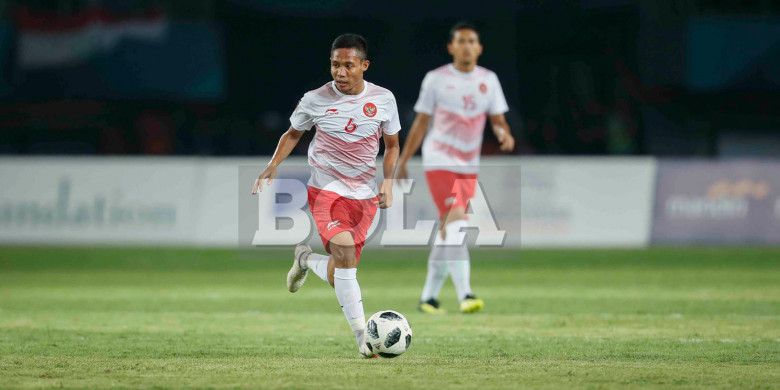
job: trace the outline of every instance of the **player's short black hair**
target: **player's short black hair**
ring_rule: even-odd
[[[461,21],[452,26],[449,32],[449,36],[448,43],[450,43],[454,40],[456,32],[462,30],[470,30],[474,31],[479,36],[479,31],[475,25],[465,21]]]
[[[335,49],[346,48],[353,48],[362,54],[362,59],[368,59],[367,43],[366,39],[362,36],[357,34],[347,33],[338,36],[333,42],[331,48],[331,54]]]

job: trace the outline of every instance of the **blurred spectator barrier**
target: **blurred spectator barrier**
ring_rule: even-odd
[[[652,243],[673,244],[704,243],[780,243],[780,162],[768,160],[710,161],[698,160],[659,160],[651,158],[501,158],[485,158],[480,173],[480,187],[499,229],[506,231],[505,245],[532,247],[642,247]],[[280,195],[264,196],[262,202],[249,194],[252,182],[266,158],[239,159],[203,158],[109,158],[21,157],[0,159],[0,242],[7,244],[91,244],[228,246],[249,245],[258,226],[258,213],[262,210],[280,215],[291,200],[284,192],[300,191],[302,187],[276,188]],[[397,212],[404,211],[405,229],[414,229],[416,221],[435,221],[437,217],[418,160],[409,167],[414,183]],[[279,177],[305,182],[309,175],[305,159],[291,158],[280,168]],[[387,215],[382,213],[368,245],[378,247]],[[309,241],[318,246],[319,238],[312,233]],[[396,205],[400,205],[401,191],[395,191]],[[279,218],[278,228],[285,229],[285,219]]]

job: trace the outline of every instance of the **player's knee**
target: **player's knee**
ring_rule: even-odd
[[[357,266],[355,245],[353,237],[351,233],[347,231],[343,231],[334,236],[330,241],[331,254],[334,260],[335,268],[354,268]]]
[[[331,244],[331,254],[334,260],[335,266],[334,268],[354,268],[357,266],[356,255],[354,246],[349,246],[337,245]]]

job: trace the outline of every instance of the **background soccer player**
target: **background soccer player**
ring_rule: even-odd
[[[303,284],[309,270],[333,286],[339,303],[354,333],[360,353],[367,358],[375,356],[365,339],[365,318],[360,288],[355,274],[367,233],[378,207],[385,208],[392,204],[392,180],[399,153],[398,133],[400,125],[395,97],[390,91],[364,80],[362,75],[369,67],[366,42],[363,37],[353,34],[345,34],[336,38],[332,44],[330,62],[333,81],[305,94],[290,117],[291,126],[282,136],[272,159],[253,185],[252,193],[259,191],[264,179],[270,184],[277,173],[277,167],[289,155],[305,131],[316,128],[315,136],[308,149],[308,161],[311,167],[311,175],[308,185],[308,202],[320,236],[329,256],[313,253],[307,245],[296,246],[293,265],[288,274],[287,283],[289,291],[296,292]],[[375,160],[379,150],[380,134],[385,141],[384,179],[377,195]]]
[[[447,49],[453,58],[453,62],[428,72],[423,80],[419,97],[414,108],[417,114],[401,155],[397,178],[407,178],[406,164],[422,144],[422,154],[427,183],[440,214],[440,229],[429,256],[427,276],[419,307],[422,311],[433,314],[443,313],[438,300],[439,293],[448,273],[452,277],[462,312],[471,313],[482,309],[485,303],[473,294],[470,285],[470,268],[469,253],[465,243],[458,243],[454,240],[461,228],[467,225],[465,211],[475,189],[484,127],[487,116],[503,151],[508,152],[514,149],[514,141],[504,115],[508,107],[498,79],[495,73],[477,65],[477,61],[482,52],[477,29],[470,24],[458,23],[451,29]],[[432,130],[426,135],[433,116]]]

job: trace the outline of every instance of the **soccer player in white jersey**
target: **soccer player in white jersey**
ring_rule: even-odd
[[[308,183],[308,203],[322,241],[329,255],[313,253],[310,247],[301,244],[296,247],[293,264],[286,278],[289,292],[296,292],[303,284],[310,270],[333,287],[344,314],[354,333],[360,354],[367,358],[376,356],[365,341],[366,324],[360,288],[356,275],[357,268],[367,233],[378,207],[386,208],[392,205],[392,182],[400,148],[398,136],[400,125],[395,97],[390,91],[364,80],[362,75],[369,67],[366,42],[363,37],[353,34],[345,34],[336,38],[331,46],[330,67],[333,81],[304,94],[290,119],[291,126],[281,137],[271,161],[255,181],[252,190],[253,195],[261,189],[264,180],[269,184],[277,173],[277,167],[291,152],[305,131],[315,128],[316,132],[308,150],[308,161],[311,168],[311,176]],[[383,165],[384,180],[378,190],[375,181],[376,161],[381,139],[385,142]]]
[[[467,244],[457,242],[458,233],[467,223],[466,211],[469,200],[473,197],[478,173],[480,153],[486,118],[490,119],[491,127],[499,142],[501,151],[509,152],[514,149],[514,140],[504,115],[508,108],[500,83],[494,72],[477,65],[477,61],[482,52],[478,31],[471,25],[459,22],[451,30],[447,48],[454,61],[429,72],[423,79],[419,97],[415,106],[416,116],[405,143],[399,163],[397,178],[407,178],[406,164],[422,145],[423,164],[428,185],[440,216],[440,228],[429,256],[428,271],[419,306],[420,311],[432,314],[444,313],[437,298],[447,275],[451,276],[460,304],[460,311],[466,313],[476,312],[484,308],[484,302],[475,296],[470,287],[470,259]],[[434,122],[428,131],[432,117]]]

